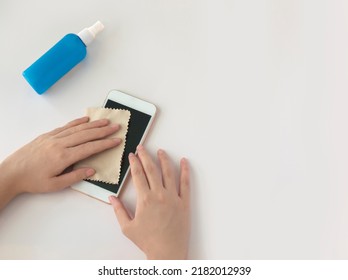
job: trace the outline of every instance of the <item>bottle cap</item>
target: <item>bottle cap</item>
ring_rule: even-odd
[[[96,35],[104,29],[104,25],[99,21],[98,20],[95,24],[90,27],[86,28],[85,28],[77,34],[86,46],[87,46],[95,39]]]

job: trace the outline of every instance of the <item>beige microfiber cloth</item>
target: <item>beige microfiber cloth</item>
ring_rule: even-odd
[[[74,169],[82,167],[89,167],[93,168],[96,172],[94,175],[88,178],[92,180],[105,182],[108,183],[117,184],[119,180],[122,156],[123,154],[126,140],[126,136],[128,129],[128,125],[130,117],[130,111],[126,110],[113,109],[103,108],[87,108],[87,115],[91,121],[102,119],[109,119],[110,123],[120,124],[120,129],[115,133],[106,138],[112,138],[116,137],[122,139],[121,143],[116,147],[102,152],[94,155],[79,162],[75,164]]]

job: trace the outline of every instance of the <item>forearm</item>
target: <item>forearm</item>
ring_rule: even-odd
[[[6,167],[4,163],[0,163],[0,211],[13,199],[20,193],[16,191],[16,187],[8,175],[8,170],[6,170]]]

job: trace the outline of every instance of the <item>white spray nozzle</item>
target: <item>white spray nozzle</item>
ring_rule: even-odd
[[[98,20],[95,24],[90,27],[84,29],[80,32],[77,34],[86,46],[88,46],[95,38],[97,34],[101,32],[104,28],[104,25],[99,21]]]

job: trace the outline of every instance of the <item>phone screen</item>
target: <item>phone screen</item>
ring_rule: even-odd
[[[129,167],[129,163],[128,158],[129,153],[135,153],[137,147],[140,142],[145,131],[152,116],[111,100],[107,100],[104,108],[123,109],[130,110],[131,114],[128,126],[128,131],[126,137],[126,143],[125,148],[122,159],[120,172],[119,183],[123,181],[127,171]],[[112,192],[117,193],[119,189],[119,184],[110,184],[102,182],[90,180],[87,181]]]

